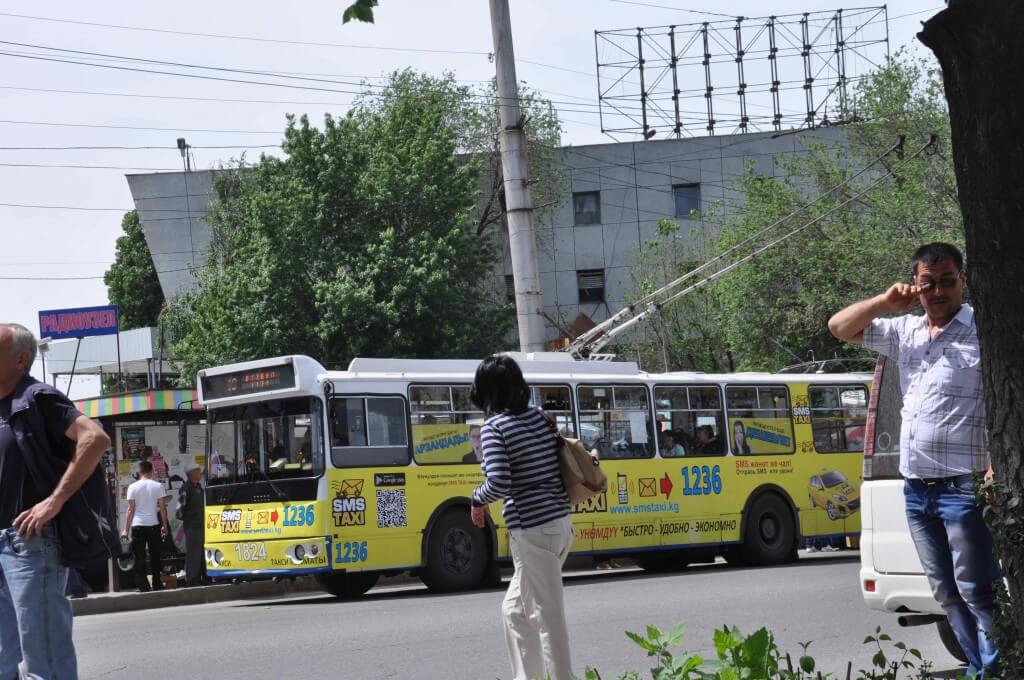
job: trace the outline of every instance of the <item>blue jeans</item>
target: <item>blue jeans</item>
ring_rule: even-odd
[[[72,612],[70,604],[64,594],[68,575],[67,569],[59,563],[60,553],[52,525],[46,525],[42,536],[24,539],[12,528],[0,530],[0,680],[11,680],[18,677],[36,680],[74,680],[78,677],[76,656],[72,641]]]
[[[991,677],[997,668],[998,651],[992,638],[994,609],[994,582],[1001,577],[995,556],[992,539],[975,496],[975,484],[970,474],[943,480],[906,479],[904,488],[907,519],[919,557],[935,597],[946,612],[951,628],[968,660],[969,670],[978,673],[980,677]]]

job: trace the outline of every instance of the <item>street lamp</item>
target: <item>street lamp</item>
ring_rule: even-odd
[[[177,147],[182,157],[186,173],[187,172],[191,171],[189,153],[190,145],[187,144],[186,139],[182,137],[177,139]]]

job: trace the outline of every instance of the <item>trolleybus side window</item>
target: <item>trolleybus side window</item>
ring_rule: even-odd
[[[477,442],[479,438],[479,430],[484,420],[484,414],[473,406],[469,398],[470,385],[412,385],[409,390],[410,395],[413,454],[418,465],[439,464],[479,463],[481,456]]]
[[[650,406],[646,388],[641,385],[630,386],[616,385],[582,385],[577,387],[580,418],[580,438],[589,449],[596,448],[602,458],[647,458],[653,456],[654,448]]]
[[[324,468],[321,427],[321,402],[310,397],[260,402],[215,409],[210,414],[211,443],[209,461],[209,479],[212,484],[238,482],[253,476],[259,478],[309,477],[321,474]]]
[[[864,385],[816,385],[809,387],[810,414],[815,448],[818,452],[863,452],[868,393]]]
[[[335,397],[331,399],[330,422],[332,462],[337,467],[396,465],[405,465],[409,463],[407,421],[404,400],[400,397]]]
[[[561,434],[568,437],[577,438],[577,430],[573,413],[571,399],[571,391],[568,386],[548,385],[536,385],[531,388],[531,406],[539,406],[548,414],[554,417]]]
[[[733,455],[760,454],[787,454],[795,451],[790,403],[787,386],[747,386],[727,386],[728,433],[731,444],[730,451]]]
[[[717,385],[655,387],[656,418],[659,430],[659,450],[662,457],[725,455],[726,449],[723,434],[725,421],[720,389]]]

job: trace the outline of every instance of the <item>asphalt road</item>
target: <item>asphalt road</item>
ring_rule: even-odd
[[[311,678],[489,679],[510,677],[498,610],[504,589],[436,596],[417,586],[377,587],[359,602],[340,602],[323,595],[269,601],[222,603],[81,617],[74,624],[82,680],[136,678],[179,680],[195,678]],[[857,583],[859,563],[855,552],[805,556],[795,564],[772,568],[732,568],[720,563],[669,574],[648,574],[632,568],[567,576],[566,583],[567,608],[576,670],[581,675],[584,665],[596,666],[607,680],[623,671],[648,669],[646,654],[625,637],[623,630],[642,631],[648,623],[665,627],[686,620],[685,648],[713,658],[712,631],[726,622],[748,632],[768,625],[783,648],[798,657],[800,641],[809,641],[819,669],[845,678],[847,660],[867,669],[873,650],[861,642],[880,625],[895,638],[921,650],[943,677],[952,677],[957,665],[943,648],[933,625],[900,630],[894,616],[866,610]]]

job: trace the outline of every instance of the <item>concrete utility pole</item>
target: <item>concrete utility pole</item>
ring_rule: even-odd
[[[526,154],[526,138],[522,127],[508,0],[490,0],[490,8],[496,68],[497,94],[499,98],[500,142],[508,227],[513,270],[520,348],[524,352],[546,351],[543,299],[539,279],[537,249],[532,220],[533,205]]]

